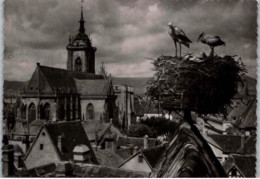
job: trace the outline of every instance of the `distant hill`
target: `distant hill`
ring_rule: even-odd
[[[20,89],[21,89],[25,88],[28,82],[29,81],[10,81],[4,80],[4,95],[7,96],[15,96],[19,94],[20,93]]]
[[[249,95],[253,95],[255,96],[257,95],[257,91],[256,87],[257,83],[257,80],[251,77],[247,76],[243,76],[242,79],[244,82],[244,86],[243,90],[242,88],[239,88],[238,91],[239,95],[243,95],[242,96],[246,93],[246,86],[248,86],[248,91]]]
[[[135,94],[141,95],[145,94],[146,89],[145,85],[146,86],[147,81],[151,79],[151,77],[112,77],[113,84],[116,85],[124,85],[133,86]],[[4,94],[7,95],[19,94],[19,90],[23,88],[27,85],[28,81],[9,81],[5,80],[4,83]],[[246,85],[247,82],[248,86],[248,90],[250,95],[256,95],[256,86],[257,80],[248,76],[243,76],[242,78]],[[241,89],[239,89],[239,94],[241,95],[245,94],[245,88]]]

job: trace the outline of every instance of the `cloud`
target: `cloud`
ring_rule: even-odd
[[[112,0],[108,1],[100,0],[85,0],[84,5],[84,16],[86,21],[85,26],[92,40],[93,45],[97,47],[96,58],[96,71],[103,60],[106,65],[109,73],[118,76],[151,76],[153,73],[150,62],[146,58],[155,58],[161,55],[174,55],[174,45],[172,39],[169,37],[167,24],[170,21],[175,25],[182,28],[193,43],[190,49],[183,47],[183,53],[191,52],[196,53],[203,51],[209,53],[209,47],[196,42],[198,35],[203,31],[214,35],[218,35],[226,42],[227,46],[216,48],[216,53],[223,55],[228,54],[240,56],[248,68],[249,76],[256,77],[256,36],[257,38],[256,27],[257,7],[255,1],[186,1],[156,0],[152,1],[146,0],[133,0],[129,1],[119,0]],[[4,78],[10,80],[28,80],[33,72],[37,61],[45,65],[66,68],[67,53],[66,48],[68,41],[69,34],[76,34],[79,27],[78,23],[80,15],[80,0],[75,1],[67,0],[5,0],[5,6],[4,41],[5,45],[4,58]]]

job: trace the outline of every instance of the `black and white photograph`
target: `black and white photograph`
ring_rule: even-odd
[[[3,177],[20,177],[135,178],[164,178],[195,177],[253,178],[257,177],[257,101],[257,30],[258,2],[253,0],[30,0],[4,0],[2,4],[3,18],[2,28],[3,48],[2,71],[2,100],[1,119],[2,129],[1,164]]]

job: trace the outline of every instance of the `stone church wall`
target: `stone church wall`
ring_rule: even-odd
[[[99,120],[102,115],[102,119],[103,118],[103,114],[105,110],[104,108],[105,104],[105,99],[96,99],[98,100],[93,99],[89,100],[91,99],[85,99],[87,100],[81,99],[81,117],[83,121],[83,114],[84,116],[84,120],[88,120],[87,117],[88,116],[87,111],[87,107],[89,103],[90,105],[90,102],[93,106],[94,116],[94,120]]]

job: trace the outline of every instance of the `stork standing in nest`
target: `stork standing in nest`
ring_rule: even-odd
[[[225,42],[221,40],[222,39],[218,36],[216,36],[204,34],[204,33],[205,32],[201,33],[198,39],[198,41],[202,42],[203,44],[207,44],[211,49],[211,51],[210,56],[213,57],[214,55],[214,48],[217,46],[223,46],[221,45],[225,46]]]
[[[175,26],[173,26],[171,22],[168,23],[169,29],[170,27],[169,33],[173,40],[175,45],[176,51],[175,55],[177,58],[177,42],[179,43],[180,51],[180,59],[181,57],[181,46],[182,44],[189,48],[190,43],[192,43],[192,42],[185,34],[183,30]]]

